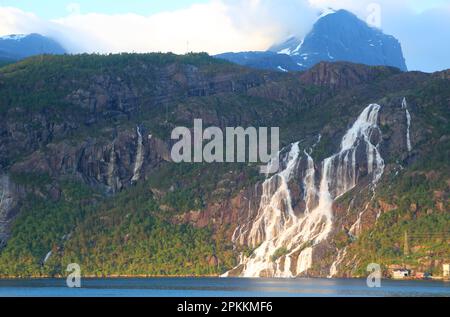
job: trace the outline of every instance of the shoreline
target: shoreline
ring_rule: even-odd
[[[162,278],[220,278],[220,275],[204,275],[200,276],[188,275],[113,275],[103,276],[87,275],[85,276],[81,276],[81,279],[139,279]],[[23,280],[30,279],[28,280],[45,279],[66,279],[67,276],[56,275],[56,276],[43,275],[41,276],[0,276],[0,280]]]
[[[110,279],[114,280],[121,279],[157,279],[190,278],[194,279],[213,278],[217,278],[224,279],[231,278],[246,279],[242,277],[221,277],[221,275],[204,275],[200,276],[190,275],[120,275],[100,276],[88,275],[86,276],[81,276],[81,279],[98,279],[103,280]],[[0,281],[5,280],[28,280],[51,279],[66,279],[68,276],[50,276],[45,275],[41,276],[28,276],[24,277],[20,276],[0,276]],[[397,279],[385,277],[381,280],[392,281],[433,281],[450,282],[450,279],[445,279],[439,275],[438,277],[434,277],[425,279],[421,278],[413,278]],[[314,277],[299,277],[294,279],[300,279],[304,278],[311,279],[344,280],[355,280],[366,279],[366,277],[345,277],[340,278]],[[268,278],[260,277],[259,279],[272,279]],[[284,277],[279,279],[285,279]]]

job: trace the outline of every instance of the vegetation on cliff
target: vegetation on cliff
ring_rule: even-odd
[[[320,139],[310,155],[318,162],[338,150],[340,139],[364,106],[377,101],[384,107],[380,116],[386,172],[369,207],[380,214],[378,218],[366,224],[358,237],[349,236],[346,215],[337,211],[335,217],[341,225],[331,243],[339,249],[348,248],[349,259],[357,259],[341,269],[348,275],[362,275],[367,263],[376,262],[385,266],[400,263],[438,272],[440,260],[449,257],[448,233],[450,229],[449,206],[450,117],[448,103],[450,92],[448,80],[435,74],[403,73],[387,68],[345,64],[323,64],[307,73],[274,73],[250,70],[200,54],[181,56],[170,54],[122,54],[118,55],[40,56],[0,68],[0,174],[7,174],[16,188],[20,203],[7,219],[10,236],[0,254],[0,276],[63,275],[68,263],[80,263],[84,275],[206,275],[223,273],[234,266],[240,251],[250,257],[252,247],[231,245],[231,236],[241,215],[251,203],[258,206],[257,184],[263,180],[255,165],[239,164],[170,164],[165,147],[170,147],[170,132],[176,125],[191,126],[194,118],[203,118],[205,126],[280,126],[282,146],[299,141],[302,149],[308,150]],[[152,136],[144,139],[145,160],[141,178],[138,183],[131,182],[136,150],[136,126]],[[400,105],[404,96],[408,98],[413,122],[412,136],[414,148],[410,154],[405,148],[405,117]],[[403,254],[405,231],[411,238],[409,255]],[[347,211],[353,192],[341,198],[342,209]],[[337,252],[322,255],[324,264],[330,265]],[[281,248],[273,256],[274,261],[285,255],[288,250]],[[328,275],[320,264],[310,274]],[[301,184],[297,184],[295,191],[301,191]],[[370,196],[359,204],[365,206]]]

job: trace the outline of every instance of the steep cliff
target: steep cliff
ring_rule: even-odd
[[[247,69],[200,54],[182,56],[159,54],[140,55],[126,54],[106,56],[49,56],[29,59],[0,69],[0,198],[1,275],[59,274],[67,261],[80,263],[86,274],[222,274],[250,276],[354,276],[362,274],[367,263],[376,262],[386,266],[401,261],[415,267],[427,265],[430,270],[439,270],[438,262],[427,261],[426,256],[448,258],[449,188],[449,77],[444,74],[403,73],[393,68],[364,66],[347,63],[321,64],[304,73],[282,73]],[[265,178],[253,164],[175,164],[170,162],[170,132],[177,126],[191,127],[195,118],[202,118],[204,126],[279,126],[281,133],[281,172]],[[412,244],[418,250],[406,259],[400,250],[405,230],[416,239]]]

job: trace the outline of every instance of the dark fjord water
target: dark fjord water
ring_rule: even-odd
[[[443,296],[450,297],[450,283],[427,281],[382,281],[382,288],[367,288],[365,280],[323,279],[265,279],[203,278],[156,278],[134,279],[82,279],[82,288],[76,289],[67,288],[64,279],[5,280],[0,280],[0,297],[9,296],[49,296],[76,297],[80,296],[93,297],[114,297],[118,296],[131,297],[284,297],[335,296],[350,297],[407,296]]]

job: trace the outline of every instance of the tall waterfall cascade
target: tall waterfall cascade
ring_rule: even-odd
[[[116,160],[115,145],[113,142],[108,165],[108,178],[107,182],[108,186],[114,189],[115,179]]]
[[[411,117],[410,112],[409,112],[407,103],[406,98],[403,98],[402,105],[402,109],[404,109],[406,114],[407,127],[407,131],[406,138],[408,152],[411,152],[412,150],[412,146],[410,134],[411,126]]]
[[[139,127],[138,126],[136,130],[137,132],[138,140],[136,156],[133,173],[133,176],[131,180],[132,183],[137,182],[140,178],[140,174],[143,164],[144,160],[143,145],[143,137]]]
[[[339,152],[325,159],[320,163],[314,162],[311,151],[301,151],[299,143],[291,144],[280,156],[282,171],[266,179],[262,186],[262,194],[256,216],[251,223],[239,224],[233,236],[233,242],[237,245],[245,245],[254,250],[249,257],[241,255],[238,267],[241,277],[293,277],[306,274],[313,264],[313,253],[318,244],[325,241],[333,229],[333,201],[357,186],[361,158],[357,159],[357,151],[362,152],[364,157],[363,163],[367,168],[367,173],[375,185],[383,174],[385,165],[379,150],[379,141],[373,142],[374,138],[380,140],[381,132],[377,124],[380,105],[370,104],[361,114],[342,138]],[[302,188],[303,197],[294,197],[290,187],[293,183]],[[293,201],[300,201],[304,204],[304,212],[294,212]],[[223,275],[228,276],[231,271]]]

